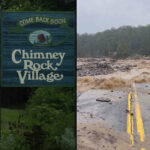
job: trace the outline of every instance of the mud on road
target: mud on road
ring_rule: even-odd
[[[107,59],[101,61],[100,59],[93,60],[86,59],[81,59],[83,60],[78,62],[79,68],[83,69],[79,69],[80,73],[78,77],[78,89],[77,110],[78,132],[77,130],[78,138],[78,150],[122,150],[126,149],[131,150],[147,150],[150,146],[150,128],[149,130],[150,122],[150,83],[150,59],[130,60],[122,60],[114,61]],[[144,136],[145,138],[143,142],[140,141],[140,134],[138,133],[137,118],[136,108],[135,101],[133,104],[133,129],[134,145],[131,146],[131,141],[130,136],[127,131],[128,125],[127,123],[129,110],[128,109],[128,93],[132,91],[132,84],[134,80],[136,86],[137,94],[143,126]],[[95,70],[89,69],[89,72],[87,70],[83,70],[87,67],[91,68],[90,65],[94,67],[96,63],[102,64],[99,70],[106,70],[99,73],[90,73],[90,72]],[[108,63],[102,67],[103,63]],[[95,63],[92,65],[92,60]],[[109,65],[107,70],[107,66]],[[121,67],[122,69],[118,69]],[[113,141],[110,139],[114,139]],[[134,98],[134,92],[133,95]]]

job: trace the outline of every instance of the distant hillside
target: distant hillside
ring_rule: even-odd
[[[87,34],[87,33],[80,35],[78,33],[77,39],[78,43],[77,50],[78,57],[110,57],[121,58],[125,58],[129,56],[141,55],[144,56],[150,56],[150,25],[146,26],[133,27],[129,26],[123,26],[117,29],[113,28],[109,30],[107,30],[103,32],[99,32],[95,34]]]

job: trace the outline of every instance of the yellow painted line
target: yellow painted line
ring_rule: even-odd
[[[136,108],[136,119],[137,127],[137,131],[140,137],[141,142],[144,142],[144,138],[145,136],[143,122],[141,114],[140,107],[138,100],[137,94],[136,90],[135,83],[133,83],[134,93],[135,102]]]
[[[141,150],[146,150],[143,148],[141,148]]]
[[[128,116],[127,123],[127,130],[128,134],[131,134],[131,116],[129,112],[128,115],[126,116]],[[128,111],[130,111],[131,108],[130,103],[130,96],[131,96],[129,92],[128,97]]]
[[[131,115],[132,110],[131,97],[131,91],[128,95],[128,109],[127,122],[127,132],[130,136],[131,141],[131,145],[134,145],[134,141],[133,132],[133,115]]]
[[[133,115],[131,115],[131,134],[132,132],[131,137],[131,144],[134,145],[134,139],[133,132],[134,134],[133,123]],[[132,107],[131,106],[131,108],[132,108]],[[132,112],[132,109],[131,110]]]

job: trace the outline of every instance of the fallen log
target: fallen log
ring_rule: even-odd
[[[112,100],[108,98],[97,98],[96,101],[105,102],[110,102]]]

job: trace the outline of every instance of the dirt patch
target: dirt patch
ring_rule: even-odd
[[[121,78],[110,77],[112,78],[108,79],[103,79],[101,80],[101,84],[95,88],[102,89],[112,89],[110,90],[115,89],[126,87],[131,85],[130,84],[129,81],[125,80]]]
[[[81,84],[94,82],[96,80],[94,78],[87,76],[86,77],[80,78],[78,78],[78,80]]]
[[[125,87],[129,87],[130,85],[130,81],[120,78],[115,77],[107,78],[101,78],[87,77],[83,77],[78,79],[77,88],[78,93],[80,93],[86,91],[90,89],[103,89],[112,90]]]
[[[133,81],[135,81],[135,83],[143,83],[150,82],[150,77],[149,79],[143,78],[137,78]]]
[[[138,62],[137,60],[137,64],[139,68],[146,68],[150,69],[150,60],[139,60]]]
[[[133,81],[134,79],[135,83],[143,83],[150,82],[150,73],[148,72],[144,72],[134,78]]]
[[[135,150],[140,149],[142,145],[138,144],[135,146],[131,147],[130,142],[129,134],[116,131],[115,130],[110,128],[106,125],[100,122],[95,122],[97,123],[90,123],[78,124],[77,129],[77,149],[80,150],[126,150],[124,149],[131,150]],[[145,148],[148,148],[150,145],[150,143],[146,142],[144,144]]]

